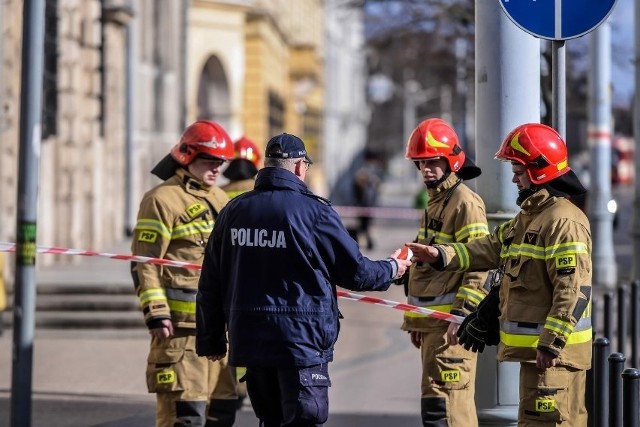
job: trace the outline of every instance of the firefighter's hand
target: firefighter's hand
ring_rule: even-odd
[[[219,355],[215,355],[207,356],[207,359],[213,362],[222,360],[225,357],[226,353],[225,354]]]
[[[412,345],[418,349],[420,349],[421,345],[421,339],[422,333],[417,331],[410,331],[410,338]]]
[[[440,258],[440,253],[435,247],[421,244],[419,243],[410,242],[405,245],[410,248],[413,253],[413,259],[418,261],[423,262],[430,264],[437,262]]]
[[[537,349],[536,352],[536,367],[540,369],[546,369],[555,366],[557,361],[557,356],[549,352],[543,350]]]
[[[447,342],[450,345],[457,345],[458,343],[458,339],[457,332],[459,328],[459,325],[454,323],[450,323],[446,334]]]
[[[162,339],[163,338],[171,338],[174,334],[173,322],[169,319],[162,319],[162,327],[154,328],[149,330],[150,335],[156,338]]]

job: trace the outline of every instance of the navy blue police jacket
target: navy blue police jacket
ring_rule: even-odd
[[[372,261],[362,255],[357,244],[345,229],[339,216],[326,200],[314,195],[300,179],[287,169],[268,167],[258,173],[254,190],[236,197],[220,212],[207,245],[198,289],[196,309],[196,349],[199,356],[221,355],[227,352],[226,327],[229,335],[229,364],[233,366],[258,367],[272,367],[311,366],[331,361],[339,329],[339,319],[336,285],[355,291],[385,291],[398,270],[394,259]]]

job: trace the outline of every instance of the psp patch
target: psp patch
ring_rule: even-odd
[[[556,401],[552,399],[536,399],[535,404],[535,408],[536,412],[545,413],[550,413],[555,411],[556,409]]]
[[[172,370],[167,370],[169,371],[164,371],[156,373],[156,380],[158,384],[167,384],[172,383],[176,381],[176,376],[174,371]]]
[[[557,269],[574,268],[577,266],[577,260],[575,255],[566,255],[564,256],[559,256],[555,258],[555,264]]]
[[[141,231],[138,236],[138,241],[148,243],[155,243],[157,239],[158,233],[154,231]]]
[[[188,215],[190,218],[194,218],[198,216],[207,209],[204,205],[199,203],[195,203],[187,208],[186,211]]]
[[[441,372],[441,381],[446,382],[459,382],[460,380],[460,371],[458,370],[446,370]]]

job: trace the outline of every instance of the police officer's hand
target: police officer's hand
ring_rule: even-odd
[[[405,244],[413,253],[413,259],[422,262],[430,263],[428,264],[434,263],[440,259],[440,253],[435,247],[421,244],[419,243],[410,242]]]
[[[215,355],[207,356],[207,359],[214,362],[217,361],[221,360],[225,357],[226,353],[225,354],[219,355]]]
[[[149,332],[153,337],[162,339],[163,338],[171,338],[174,334],[173,322],[169,319],[162,319],[161,324],[162,322],[162,327],[154,328],[150,329]]]
[[[410,266],[412,265],[411,260],[407,259],[398,258],[400,255],[401,250],[399,249],[398,249],[392,253],[391,256],[396,262],[398,267],[398,270],[396,276],[394,277],[394,281],[402,277]]]

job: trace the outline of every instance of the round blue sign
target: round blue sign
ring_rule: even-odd
[[[582,36],[590,32],[603,22],[612,11],[617,0],[500,0],[501,6],[510,19],[523,30],[537,37],[552,40],[564,40]]]

